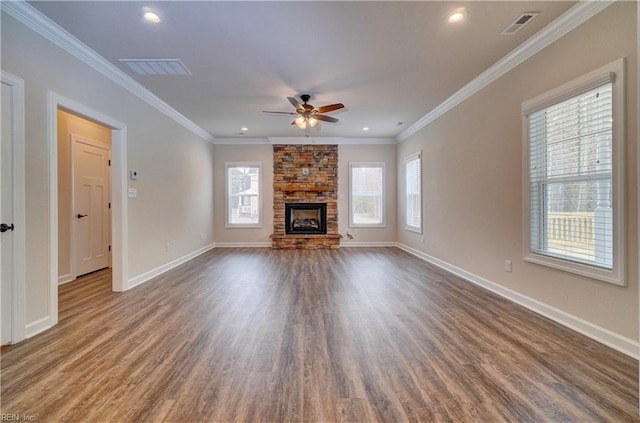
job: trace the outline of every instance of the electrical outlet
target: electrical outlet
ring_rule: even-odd
[[[507,272],[511,272],[512,270],[512,262],[509,260],[505,260],[505,265],[504,265],[506,273]]]
[[[170,243],[166,243],[165,249],[167,253],[168,252],[170,251]]]

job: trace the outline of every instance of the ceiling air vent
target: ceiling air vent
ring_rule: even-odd
[[[521,15],[500,34],[505,35],[512,35],[519,31],[521,28],[539,14],[538,12],[526,12]]]
[[[140,59],[118,59],[127,69],[136,75],[145,76],[182,76],[191,75],[191,73],[179,59],[173,58],[147,59],[142,58]]]

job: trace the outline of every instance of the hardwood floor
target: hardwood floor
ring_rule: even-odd
[[[38,336],[1,351],[2,414],[32,415],[38,422],[586,422],[638,422],[638,362],[394,248],[345,248],[335,251],[248,249],[215,249],[127,293],[110,293],[110,273],[101,272],[60,287],[60,325]]]

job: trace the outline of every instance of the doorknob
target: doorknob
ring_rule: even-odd
[[[85,214],[80,214],[80,213],[75,216],[79,219],[80,219],[85,217],[89,215]]]
[[[14,225],[12,224],[8,225],[8,224],[1,223],[3,224],[0,224],[0,232],[13,231],[14,229]]]

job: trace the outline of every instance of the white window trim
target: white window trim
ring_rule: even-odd
[[[405,230],[417,233],[422,234],[423,218],[422,213],[423,209],[422,205],[423,201],[422,182],[422,163],[421,150],[415,153],[405,157],[404,160],[404,167],[403,171],[404,177],[404,188],[403,192],[405,209],[404,212]],[[418,192],[420,196],[419,206],[420,226],[413,226],[408,224],[407,219],[407,207],[408,205],[406,199],[406,164],[410,161],[414,160],[418,159],[419,163],[418,172],[419,172],[418,179]]]
[[[385,162],[349,162],[349,228],[363,228],[386,227],[386,191],[385,187],[386,183],[386,177]],[[365,167],[370,168],[382,168],[382,177],[381,198],[382,206],[381,211],[382,223],[367,224],[361,223],[353,223],[353,200],[352,196],[353,192],[352,187],[353,187],[352,180],[352,168],[363,168]]]
[[[522,105],[523,157],[522,169],[523,173],[523,220],[524,260],[530,262],[622,286],[626,286],[625,267],[625,243],[625,153],[625,63],[624,59],[620,59],[526,102]],[[614,115],[612,144],[613,152],[612,190],[613,224],[613,269],[606,269],[595,266],[535,253],[531,248],[529,170],[529,146],[528,115],[534,112],[573,97],[611,81],[613,82],[612,93],[613,117]]]
[[[225,228],[263,228],[263,217],[264,213],[262,189],[263,179],[262,162],[225,162],[225,174],[224,178],[225,184]],[[230,211],[229,206],[229,186],[228,173],[230,167],[255,167],[259,168],[258,198],[259,208],[259,216],[258,223],[250,224],[245,224],[231,223],[229,213]]]

